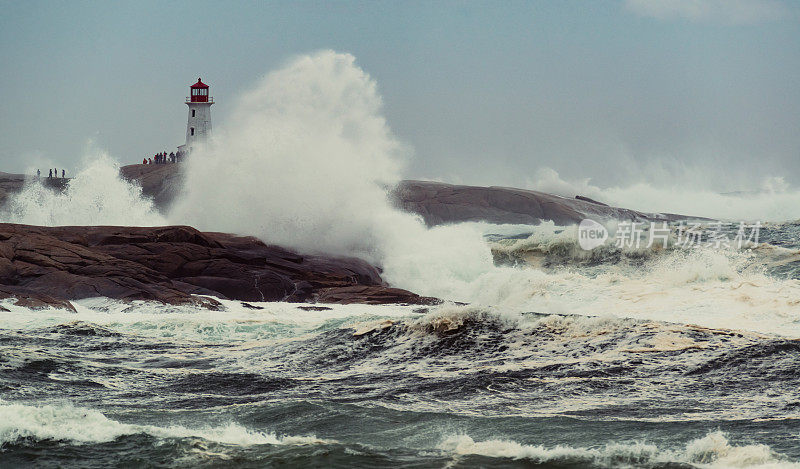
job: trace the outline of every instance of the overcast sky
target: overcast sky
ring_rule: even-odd
[[[223,125],[235,97],[296,54],[328,49],[352,53],[362,68],[374,77],[384,98],[386,116],[396,135],[415,150],[406,176],[456,182],[521,186],[529,183],[541,167],[553,168],[566,179],[590,179],[601,187],[634,181],[685,178],[723,190],[743,190],[750,179],[779,175],[795,186],[800,185],[800,7],[791,0],[668,0],[432,2],[148,2],[0,2],[0,171],[19,172],[38,165],[76,168],[90,141],[127,165],[163,149],[172,150],[185,139],[187,87],[201,75],[217,101],[212,110],[215,127]]]

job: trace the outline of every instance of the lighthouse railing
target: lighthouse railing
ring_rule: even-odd
[[[214,103],[214,98],[209,96],[207,101],[193,101],[192,102],[191,97],[187,96],[185,101],[188,105],[188,103],[197,102],[203,102]]]

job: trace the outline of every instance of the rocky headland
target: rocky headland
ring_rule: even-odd
[[[188,226],[140,227],[93,226],[89,227],[45,227],[0,223],[0,298],[14,297],[17,303],[31,307],[55,305],[72,309],[71,300],[101,296],[123,300],[149,300],[172,304],[198,304],[213,308],[219,304],[206,296],[249,302],[272,301],[380,304],[387,303],[432,304],[438,300],[388,286],[382,279],[377,268],[360,259],[330,256],[306,255],[264,243],[256,238],[230,234],[201,232]],[[420,215],[429,226],[470,221],[504,224],[538,224],[546,220],[561,225],[578,223],[586,217],[640,221],[673,221],[690,217],[671,214],[647,213],[609,206],[585,197],[566,198],[541,192],[511,188],[466,186],[423,181],[403,181],[391,194],[396,205],[403,210]],[[159,209],[165,210],[180,193],[182,177],[180,164],[138,165],[121,167],[122,177],[140,185],[145,196],[152,198]],[[32,179],[23,175],[0,173],[0,206]],[[54,190],[62,190],[68,179],[42,178],[43,183]]]

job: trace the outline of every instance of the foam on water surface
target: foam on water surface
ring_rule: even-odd
[[[399,318],[411,315],[420,307],[399,305],[331,305],[316,304],[310,309],[307,304],[272,302],[250,302],[248,307],[241,302],[221,299],[215,299],[223,304],[224,310],[215,311],[193,306],[175,306],[143,301],[124,302],[105,298],[92,298],[73,302],[78,313],[61,309],[50,309],[34,311],[14,305],[12,300],[6,300],[1,304],[10,311],[3,314],[3,329],[29,330],[64,324],[80,322],[100,326],[120,333],[153,338],[228,343],[283,338],[339,327],[347,323],[375,318]]]
[[[127,424],[109,418],[99,411],[65,404],[27,405],[0,401],[0,443],[12,443],[20,439],[29,438],[40,440],[68,441],[73,443],[84,444],[108,442],[125,435],[146,434],[160,438],[201,438],[215,442],[233,445],[280,445],[328,443],[313,436],[278,436],[273,433],[267,433],[249,430],[235,423],[214,427],[189,428],[181,426],[162,426]]]
[[[647,467],[660,464],[677,463],[689,464],[696,467],[719,468],[800,469],[800,463],[789,461],[777,454],[766,445],[732,445],[725,434],[718,430],[690,442],[682,449],[677,450],[663,449],[654,444],[644,443],[611,443],[599,448],[586,448],[567,446],[548,447],[541,445],[526,445],[503,439],[476,441],[467,435],[456,435],[445,438],[438,446],[441,450],[454,455],[474,455],[521,460],[528,460],[534,463],[580,463],[603,467]]]

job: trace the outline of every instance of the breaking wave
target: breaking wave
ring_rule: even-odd
[[[151,226],[167,225],[166,219],[158,213],[151,201],[143,197],[141,188],[120,178],[118,163],[104,153],[97,153],[89,156],[83,169],[70,180],[63,191],[54,190],[45,186],[39,181],[29,181],[20,193],[10,198],[6,208],[0,215],[0,219],[4,222],[48,226],[92,225]]]
[[[505,312],[473,306],[445,305],[427,310],[416,307],[332,305],[325,311],[303,311],[303,304],[261,303],[257,311],[226,301],[226,311],[184,311],[167,306],[111,304],[94,300],[79,302],[76,313],[45,310],[34,315],[18,307],[3,315],[5,327],[0,332],[4,360],[0,365],[0,384],[13,396],[21,383],[36,383],[36,393],[45,391],[55,396],[71,388],[70,400],[113,395],[125,400],[127,395],[160,406],[189,399],[212,402],[216,406],[236,405],[263,398],[276,403],[301,397],[312,401],[334,395],[341,401],[360,400],[402,411],[429,412],[446,402],[449,413],[465,416],[502,417],[512,404],[514,415],[533,418],[543,415],[599,419],[672,422],[693,421],[724,421],[770,417],[799,418],[795,389],[800,347],[796,340],[738,330],[718,329],[649,320]],[[683,401],[664,406],[660,395],[680,388]],[[92,418],[125,433],[142,428],[120,427],[91,413]],[[71,350],[69,355],[51,353],[66,347]],[[26,407],[15,411],[39,415]],[[193,432],[209,429],[187,426]],[[120,379],[128,384],[120,390]]]
[[[251,431],[235,423],[216,427],[190,428],[179,426],[162,427],[150,425],[138,425],[122,423],[107,417],[102,413],[96,410],[73,406],[69,404],[35,406],[0,402],[0,444],[13,443],[24,439],[66,441],[82,444],[108,442],[127,435],[146,434],[160,438],[201,438],[215,442],[233,445],[286,445],[327,443],[312,436],[277,436],[276,434]]]
[[[621,443],[608,444],[600,448],[586,448],[566,446],[546,447],[542,445],[524,445],[511,440],[495,440],[475,441],[467,435],[457,435],[446,438],[438,445],[441,450],[454,455],[477,455],[495,458],[520,459],[528,460],[536,464],[551,463],[590,465],[592,467],[646,466],[668,464],[685,464],[695,466],[714,468],[799,468],[800,464],[785,459],[765,445],[732,445],[724,433],[716,431],[688,443],[685,448],[678,450],[661,449],[654,444],[642,443],[625,444]]]
[[[499,267],[484,276],[484,282],[475,284],[475,291],[484,291],[483,304],[500,304],[509,308],[547,313],[600,315],[613,314],[617,316],[734,328],[799,336],[800,304],[800,255],[796,238],[785,247],[774,244],[786,244],[786,234],[792,231],[794,225],[783,224],[766,228],[765,235],[772,244],[761,244],[751,249],[680,248],[671,244],[666,248],[619,249],[611,242],[592,251],[585,251],[578,246],[574,227],[559,228],[548,225],[533,228],[530,237],[493,241],[492,248],[497,263],[515,267]],[[488,292],[497,291],[502,284],[502,295],[489,296]],[[776,233],[784,233],[780,239]]]
[[[449,304],[427,308],[409,306],[327,305],[324,310],[305,311],[305,304],[223,302],[225,310],[209,312],[190,307],[91,299],[78,301],[75,312],[56,310],[31,311],[5,302],[0,340],[0,388],[6,391],[0,406],[0,444],[5,454],[22,458],[30,452],[73,458],[90,451],[116,455],[121,446],[129,459],[146,453],[172,459],[186,453],[189,465],[256,454],[265,457],[327,458],[341,456],[348,466],[369,465],[353,456],[415,462],[427,466],[463,465],[468,467],[510,462],[606,467],[623,465],[638,466],[780,467],[787,463],[775,450],[797,457],[785,435],[795,431],[800,412],[796,392],[800,345],[796,340],[744,331],[618,317],[521,313],[501,309]],[[687,443],[720,424],[731,437],[716,432]],[[775,429],[776,437],[764,436],[763,428]],[[758,423],[778,417],[778,423]]]

